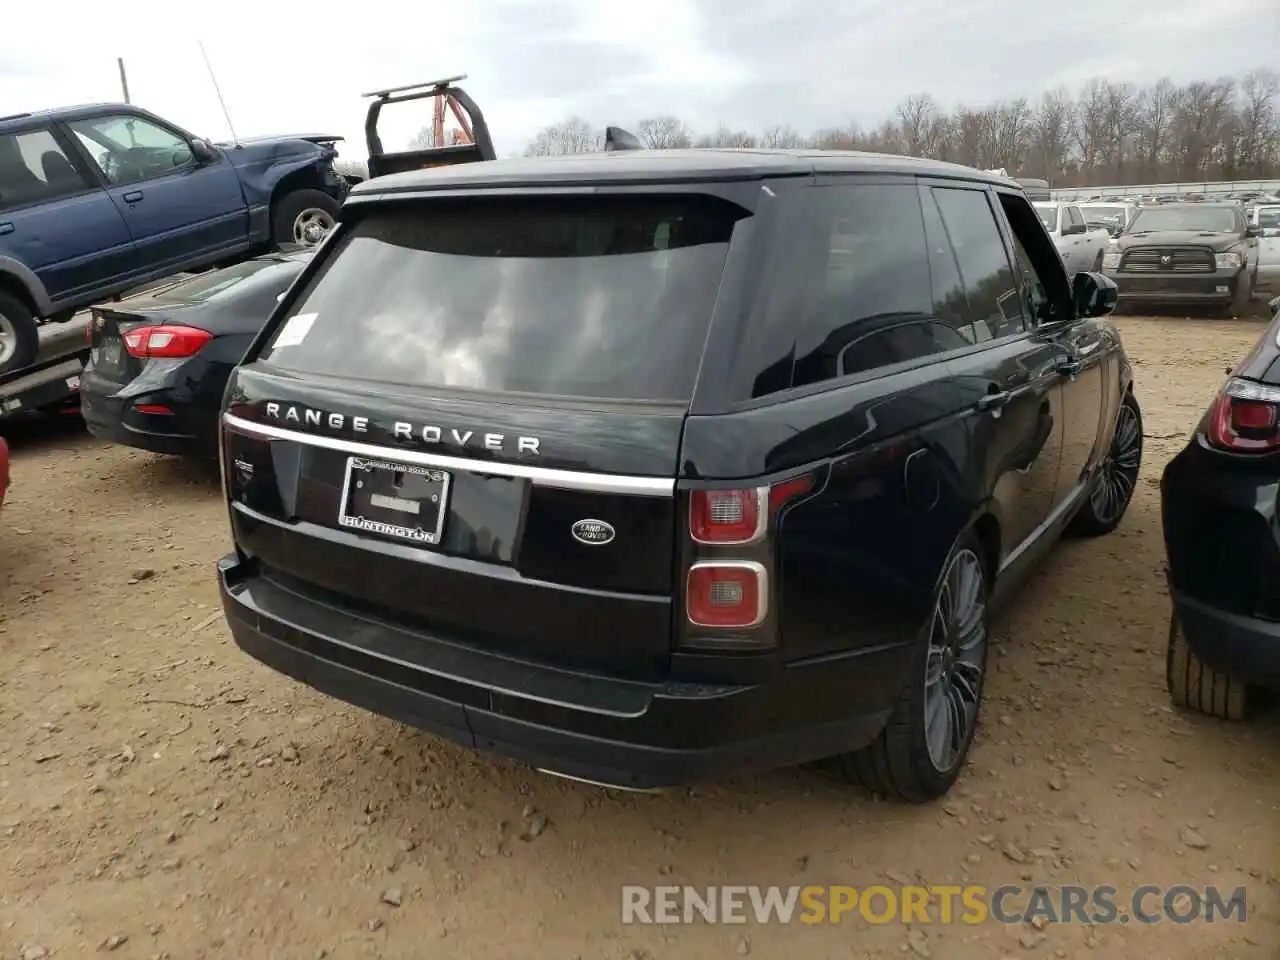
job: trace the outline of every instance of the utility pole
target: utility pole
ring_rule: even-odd
[[[123,99],[126,104],[131,103],[125,65],[123,57],[118,57],[117,59],[120,81],[123,95]]]

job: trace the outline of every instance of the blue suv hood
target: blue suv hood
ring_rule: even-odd
[[[224,150],[237,168],[268,161],[285,160],[289,158],[322,157],[333,157],[337,155],[333,144],[344,138],[336,135],[309,134],[290,136],[264,136],[239,139],[238,143],[221,142],[216,145]]]

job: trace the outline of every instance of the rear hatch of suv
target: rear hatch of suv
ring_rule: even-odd
[[[238,547],[265,576],[287,589],[442,639],[538,663],[637,680],[659,680],[668,670],[677,556],[674,488],[684,427],[735,226],[748,211],[716,195],[582,194],[438,199],[355,204],[315,273],[300,284],[233,381],[224,422],[224,468]]]

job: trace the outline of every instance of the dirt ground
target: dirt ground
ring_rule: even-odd
[[[1280,958],[1280,728],[1275,715],[1233,727],[1172,711],[1162,684],[1167,615],[1158,514],[1158,477],[1233,362],[1259,334],[1260,322],[1120,318],[1136,371],[1149,440],[1137,497],[1119,532],[1098,541],[1065,543],[994,630],[993,674],[970,770],[946,803],[915,808],[880,802],[798,769],[658,795],[616,794],[543,776],[510,762],[475,754],[321,696],[261,667],[233,646],[219,614],[212,564],[229,546],[217,488],[177,461],[96,443],[70,419],[15,436],[14,484],[0,529],[0,957],[265,958],[411,957],[639,960],[730,957],[1001,959],[1007,957],[1243,960]],[[1123,895],[1141,884],[1247,887],[1246,923],[1064,926],[867,925],[634,926],[620,923],[621,884],[899,884],[1113,884]]]

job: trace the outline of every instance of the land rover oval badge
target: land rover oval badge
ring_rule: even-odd
[[[581,543],[588,545],[604,545],[609,543],[615,538],[615,530],[613,526],[604,521],[596,519],[581,519],[573,524],[571,528],[572,536]]]

